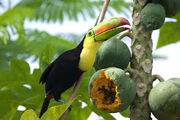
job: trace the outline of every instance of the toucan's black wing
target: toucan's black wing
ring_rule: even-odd
[[[68,63],[69,65],[73,64],[70,62],[74,61],[79,60],[80,54],[83,47],[83,42],[85,38],[85,35],[80,43],[75,49],[69,50],[60,55],[59,57],[46,68],[42,74],[39,82],[43,84],[46,83],[47,80],[49,75],[50,75],[50,72],[53,71],[53,67],[55,67],[55,64],[59,62],[61,63],[65,63],[63,64],[61,64],[63,65],[59,67],[63,69],[63,66],[68,65],[64,68],[68,68],[69,70]]]
[[[60,94],[65,91],[65,90],[69,88],[78,80],[82,73],[82,72],[78,67],[80,56],[80,51],[77,49],[73,49],[68,51],[67,51],[58,57],[53,63],[53,65],[48,74],[46,78],[46,87],[45,85],[46,94],[47,96],[52,93],[53,93],[55,100],[58,100],[60,98]]]
[[[52,63],[44,70],[43,74],[42,74],[39,82],[43,84],[45,83],[48,76],[48,75],[53,67],[54,64]]]

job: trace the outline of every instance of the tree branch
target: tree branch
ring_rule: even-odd
[[[77,81],[75,85],[72,93],[68,101],[69,102],[73,100],[73,99],[76,95],[81,83],[83,76],[82,74],[81,76],[78,81]],[[67,114],[70,110],[68,108],[62,116],[61,116],[59,120],[64,120]]]
[[[132,53],[131,62],[131,68],[141,74],[141,76],[137,76],[132,79],[135,81],[136,87],[136,93],[137,93],[135,98],[131,105],[130,110],[131,111],[130,116],[130,120],[152,120],[151,117],[151,110],[148,103],[148,99],[150,91],[152,88],[152,84],[151,80],[152,74],[152,65],[153,61],[152,50],[152,41],[151,37],[152,31],[147,29],[141,24],[141,19],[140,21],[141,16],[141,12],[145,5],[146,4],[150,1],[148,0],[133,0],[133,12],[132,16],[133,20],[132,32],[133,36],[131,48]]]
[[[109,4],[110,0],[105,0],[104,4],[98,17],[96,21],[95,26],[101,22],[103,21],[105,14],[107,10],[107,8]]]

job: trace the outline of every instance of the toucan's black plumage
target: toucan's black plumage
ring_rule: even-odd
[[[82,52],[84,37],[83,39],[79,45],[75,48],[65,52],[62,54],[53,62],[46,68],[42,75],[40,79],[40,83],[46,83],[45,89],[46,93],[46,97],[44,100],[40,114],[40,117],[39,115],[40,118],[47,109],[50,99],[53,98],[57,101],[61,98],[61,93],[62,93],[69,88],[79,79],[83,72],[78,67],[80,56],[81,50]]]

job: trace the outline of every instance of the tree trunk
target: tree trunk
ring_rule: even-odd
[[[132,14],[133,20],[133,26],[132,30],[133,36],[131,49],[132,51],[132,56],[131,67],[133,71],[135,71],[133,75],[132,74],[132,79],[134,80],[136,84],[136,88],[137,92],[135,99],[132,104],[131,107],[131,112],[130,119],[133,120],[151,120],[150,113],[151,113],[150,110],[148,103],[148,96],[150,91],[152,87],[151,77],[152,75],[152,65],[153,61],[152,52],[152,44],[151,35],[152,31],[149,31],[143,27],[144,26],[140,24],[140,14],[143,7],[147,2],[147,0],[134,0],[133,7],[133,16]]]

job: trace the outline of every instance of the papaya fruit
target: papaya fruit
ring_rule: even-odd
[[[159,120],[180,120],[180,79],[171,79],[166,81],[158,83],[150,92],[149,97],[149,103],[151,110],[155,117]]]
[[[170,17],[175,16],[179,11],[180,13],[180,0],[152,0],[153,3],[158,3],[162,5],[165,9],[166,17]]]
[[[140,20],[141,22],[146,29],[153,30],[158,29],[163,25],[165,18],[165,11],[162,5],[159,4],[149,3],[142,9],[140,17]]]
[[[123,42],[118,39],[114,38],[113,38],[109,40],[104,42],[100,48],[99,49],[96,55],[96,57],[94,65],[95,70],[98,70],[110,67],[117,67],[123,69],[127,68],[128,65],[131,57],[131,54],[129,49],[127,45]]]
[[[126,75],[124,71],[121,69],[113,67],[109,67],[111,68],[102,69],[95,72],[91,78],[89,84],[89,93],[92,100],[95,106],[99,109],[103,111],[110,112],[120,112],[126,109],[130,105],[134,98],[136,94],[136,89],[134,81],[130,79],[128,75]]]

